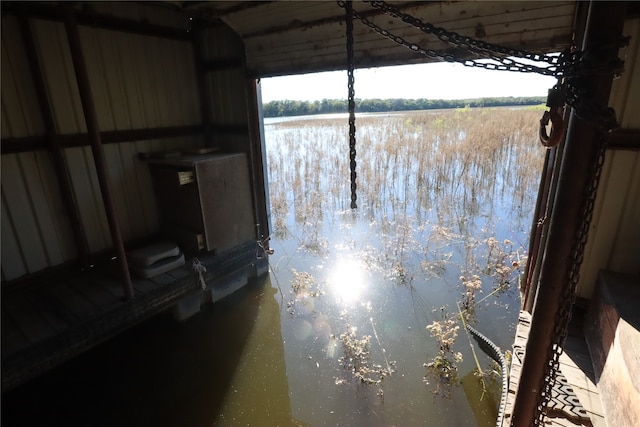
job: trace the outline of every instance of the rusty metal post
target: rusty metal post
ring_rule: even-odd
[[[249,126],[250,146],[249,153],[251,161],[252,190],[256,223],[256,231],[257,239],[262,242],[263,249],[268,249],[270,232],[268,174],[266,166],[266,149],[264,135],[262,101],[260,83],[254,79],[247,78],[247,89],[249,113]]]
[[[65,27],[79,92],[88,134],[91,144],[94,161],[113,243],[116,250],[122,277],[125,300],[131,300],[134,294],[124,246],[110,189],[109,177],[99,130],[98,118],[93,99],[88,72],[86,66],[77,23],[74,12],[70,7],[65,6]]]
[[[85,268],[90,266],[88,242],[72,187],[67,165],[65,161],[59,139],[57,137],[55,123],[46,92],[44,80],[38,59],[34,39],[29,21],[23,12],[18,12],[17,17],[25,47],[29,68],[32,74],[34,86],[45,128],[47,145],[52,156],[53,163],[62,197],[69,215],[69,219],[80,261],[81,266]]]
[[[552,188],[553,170],[555,170],[555,164],[559,147],[548,148],[546,153],[538,194],[531,230],[529,250],[529,256],[525,273],[525,285],[522,291],[523,299],[523,310],[531,312],[533,308],[533,299],[535,295],[535,288],[534,284],[537,283],[541,261],[541,251],[544,247],[544,243],[546,236],[547,223],[546,216],[549,211],[549,194],[553,192]]]
[[[598,151],[598,134],[593,124],[580,120],[572,112],[559,174],[555,203],[551,215],[547,242],[544,250],[538,288],[519,386],[514,405],[511,426],[529,427],[535,424],[538,403],[542,390],[546,368],[554,351],[556,316],[562,304],[563,291],[569,286],[568,273],[577,232],[582,218],[581,208],[585,199],[585,188],[591,176],[591,164]],[[617,2],[591,2],[588,16],[583,51],[621,37],[625,14],[625,5]],[[612,76],[596,74],[585,78],[586,89],[594,101],[607,106],[612,83]],[[603,51],[603,61],[616,58],[618,49],[614,46]]]

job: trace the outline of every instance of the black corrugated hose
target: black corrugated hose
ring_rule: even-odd
[[[477,342],[481,349],[501,366],[502,374],[502,389],[500,403],[498,410],[498,414],[496,422],[496,427],[501,427],[503,422],[504,415],[506,408],[506,403],[508,391],[508,379],[507,364],[503,354],[499,347],[481,333],[468,324],[465,326]]]

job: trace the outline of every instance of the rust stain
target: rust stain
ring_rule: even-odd
[[[486,32],[484,26],[480,23],[478,23],[475,30],[475,37],[481,39],[485,37],[486,37]]]

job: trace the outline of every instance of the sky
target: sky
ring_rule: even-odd
[[[390,98],[462,99],[466,98],[520,96],[546,96],[548,90],[557,82],[554,78],[535,74],[487,70],[476,68],[465,67],[460,64],[444,63],[408,65],[365,69],[356,69],[355,74],[355,94],[358,99]],[[269,78],[261,79],[263,103],[275,100],[299,100],[310,101],[326,99],[345,99],[347,95],[347,71],[329,72]]]

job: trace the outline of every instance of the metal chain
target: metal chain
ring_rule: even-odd
[[[482,68],[491,70],[514,71],[529,73],[535,73],[552,76],[562,74],[560,65],[567,62],[563,57],[532,53],[516,49],[511,49],[473,39],[423,22],[419,19],[403,13],[393,6],[381,1],[367,2],[390,16],[396,17],[426,33],[435,35],[442,41],[461,49],[466,52],[478,55],[494,62],[480,62],[476,60],[458,57],[451,53],[441,53],[432,49],[425,49],[398,36],[382,28],[361,15],[355,10],[352,14],[364,24],[381,35],[422,55],[433,58],[440,59],[447,62],[458,62],[465,66]],[[516,61],[507,57],[517,57],[533,61],[546,63],[548,67],[543,67]]]
[[[356,175],[356,137],[355,114],[355,92],[354,85],[355,81],[354,76],[355,64],[354,66],[353,35],[353,21],[354,17],[351,0],[344,3],[346,14],[347,52],[348,95],[349,125],[349,147],[350,169],[351,201],[350,209],[356,209],[357,192]]]
[[[542,426],[546,415],[544,411],[551,397],[551,391],[555,382],[557,372],[559,368],[559,359],[563,351],[563,344],[568,332],[568,327],[572,313],[572,308],[576,299],[576,293],[580,275],[580,271],[584,258],[584,253],[592,220],[598,188],[604,164],[608,129],[598,125],[596,132],[598,132],[598,150],[591,163],[591,177],[585,189],[585,193],[581,210],[581,222],[577,231],[573,249],[562,295],[562,302],[555,317],[554,336],[555,340],[549,350],[548,363],[545,367],[545,374],[541,386],[542,393],[538,395],[536,413],[535,426]]]
[[[620,75],[624,63],[619,58],[606,64],[599,60],[599,51],[614,46],[621,47],[628,44],[630,37],[622,38],[593,47],[589,51],[567,50],[558,55],[539,54],[489,43],[456,33],[423,21],[401,11],[396,7],[383,1],[362,0],[382,12],[413,26],[425,33],[434,35],[440,40],[466,53],[466,57],[459,54],[426,49],[386,30],[366,18],[353,9],[351,0],[337,2],[339,6],[346,9],[348,78],[348,89],[351,184],[351,207],[356,208],[355,119],[353,27],[353,19],[357,18],[365,25],[382,36],[419,54],[444,61],[460,63],[465,66],[493,70],[532,73],[556,77],[558,82],[553,89],[556,99],[560,93],[561,98],[555,100],[557,110],[566,104],[576,110],[576,115],[584,120],[598,125],[609,131],[617,127],[615,112],[611,109],[593,102],[582,88],[581,80],[586,76],[601,75]],[[537,65],[521,62],[511,58],[518,58],[537,63]],[[481,57],[481,59],[468,59],[469,54]]]
[[[628,44],[630,38],[626,37],[596,46],[588,52],[576,50],[563,52],[559,56],[541,55],[491,44],[460,35],[429,24],[401,12],[396,8],[382,1],[370,2],[381,10],[401,19],[431,34],[435,35],[440,39],[470,53],[480,55],[495,62],[485,62],[456,56],[450,53],[442,53],[432,49],[425,49],[380,27],[354,11],[354,16],[377,33],[424,56],[450,62],[456,62],[465,66],[492,70],[534,73],[555,77],[559,80],[556,88],[562,91],[566,97],[562,101],[573,108],[578,116],[588,121],[597,123],[608,130],[616,129],[615,114],[612,109],[600,106],[589,99],[586,92],[581,89],[581,79],[587,76],[607,74],[617,76],[623,70],[624,61],[617,59],[605,64],[600,61],[597,52],[612,46],[622,47]],[[522,63],[500,55],[520,58],[546,63],[546,67]],[[481,46],[477,50],[472,46]]]
[[[398,8],[383,1],[365,1],[378,10],[411,25],[425,33],[434,35],[441,41],[482,59],[477,60],[447,52],[442,53],[432,49],[426,49],[380,27],[352,9],[351,2],[338,1],[339,6],[347,9],[347,45],[349,82],[350,146],[352,181],[352,208],[355,207],[355,127],[353,93],[353,17],[357,18],[370,29],[400,45],[404,46],[421,55],[449,62],[456,62],[465,66],[494,70],[534,73],[556,77],[559,81],[550,92],[550,99],[556,97],[551,103],[557,108],[565,104],[573,108],[578,118],[595,126],[598,134],[598,150],[591,164],[591,177],[586,187],[581,212],[581,222],[577,231],[562,296],[562,302],[556,314],[554,330],[554,341],[549,349],[549,355],[537,402],[535,425],[544,425],[545,409],[550,398],[570,320],[586,245],[605,157],[607,133],[618,126],[614,110],[593,101],[582,83],[585,76],[604,75],[618,75],[622,71],[623,61],[617,59],[605,64],[600,59],[599,51],[613,47],[622,47],[629,43],[629,37],[602,44],[591,48],[587,51],[567,50],[558,55],[538,54],[488,43],[445,30],[402,12]],[[521,62],[510,58],[518,58],[537,63],[537,65]]]
[[[352,15],[365,25],[382,36],[421,55],[442,60],[448,62],[456,62],[468,67],[473,67],[491,70],[510,71],[533,73],[561,78],[595,73],[618,74],[622,68],[622,61],[613,61],[609,64],[603,64],[597,60],[597,55],[586,55],[584,51],[574,50],[567,50],[558,55],[539,54],[489,43],[456,33],[423,21],[408,14],[401,12],[398,8],[383,1],[362,0],[378,10],[413,26],[428,34],[432,34],[440,40],[453,46],[469,54],[480,56],[481,60],[471,59],[451,53],[437,51],[433,49],[426,49],[386,30],[371,21],[354,10]],[[622,46],[629,42],[627,37],[597,48],[610,47],[612,43]],[[520,62],[510,58],[519,58],[538,63],[537,65]],[[338,5],[344,8],[346,2],[338,1]]]
[[[393,17],[398,18],[428,34],[433,34],[440,40],[459,48],[482,55],[487,54],[498,54],[506,56],[522,58],[537,62],[545,62],[549,64],[559,64],[561,59],[557,56],[542,54],[538,54],[518,49],[514,49],[494,44],[489,43],[456,33],[423,21],[417,18],[403,12],[395,6],[382,1],[375,1],[363,0],[365,4],[368,3],[375,8]]]

